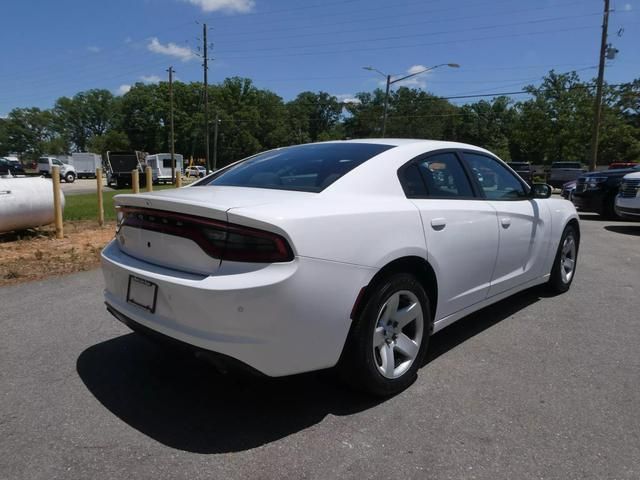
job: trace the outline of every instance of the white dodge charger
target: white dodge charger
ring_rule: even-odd
[[[458,319],[526,288],[545,283],[555,292],[566,292],[574,277],[580,237],[578,217],[571,202],[550,197],[551,187],[540,183],[530,187],[500,159],[484,149],[460,143],[401,139],[373,139],[300,145],[264,152],[230,165],[186,188],[115,197],[118,213],[117,237],[102,252],[107,310],[133,329],[184,344],[219,363],[238,363],[269,376],[281,376],[338,366],[338,370],[350,383],[377,395],[391,395],[410,385],[426,353],[429,336]]]

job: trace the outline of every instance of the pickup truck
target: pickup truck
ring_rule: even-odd
[[[553,162],[550,169],[550,174],[547,183],[555,188],[559,188],[566,183],[575,180],[588,170],[579,162]]]
[[[55,157],[45,157],[47,156],[38,158],[37,166],[39,174],[45,176],[51,176],[51,173],[53,166],[58,166],[60,170],[60,176],[66,183],[73,183],[75,180],[77,175],[74,166],[64,162]]]

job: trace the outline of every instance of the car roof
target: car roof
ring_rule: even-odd
[[[323,142],[320,143],[357,143],[376,144],[394,146],[420,145],[430,150],[434,150],[442,148],[469,148],[474,150],[478,150],[478,147],[473,145],[457,142],[446,141],[426,139],[394,138],[367,138],[363,139],[357,139]]]

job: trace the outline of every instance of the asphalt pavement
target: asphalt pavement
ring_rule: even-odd
[[[139,337],[108,315],[102,303],[103,281],[98,270],[0,289],[0,479],[105,479],[109,478],[164,479],[336,479],[640,479],[640,223],[610,222],[585,214],[577,275],[570,293],[550,298],[540,289],[529,290],[466,318],[434,336],[428,361],[415,384],[402,394],[382,402],[345,389],[327,371],[268,381],[216,374],[210,366],[195,359],[167,352]]]

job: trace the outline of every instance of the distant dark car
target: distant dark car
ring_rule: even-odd
[[[14,176],[19,175],[25,175],[25,171],[23,166],[18,162],[14,161],[4,158],[0,158],[0,175],[5,175],[10,174]]]
[[[615,211],[615,201],[622,179],[626,174],[640,171],[640,164],[632,168],[607,170],[585,174],[578,178],[575,191],[573,195],[572,201],[577,208],[583,211],[595,212],[608,218],[614,219],[619,217]]]
[[[577,180],[573,180],[562,185],[561,194],[562,197],[570,201],[572,201],[573,195],[575,191],[577,182]]]
[[[509,162],[508,165],[524,180],[530,185],[533,183],[533,168],[529,162]]]

